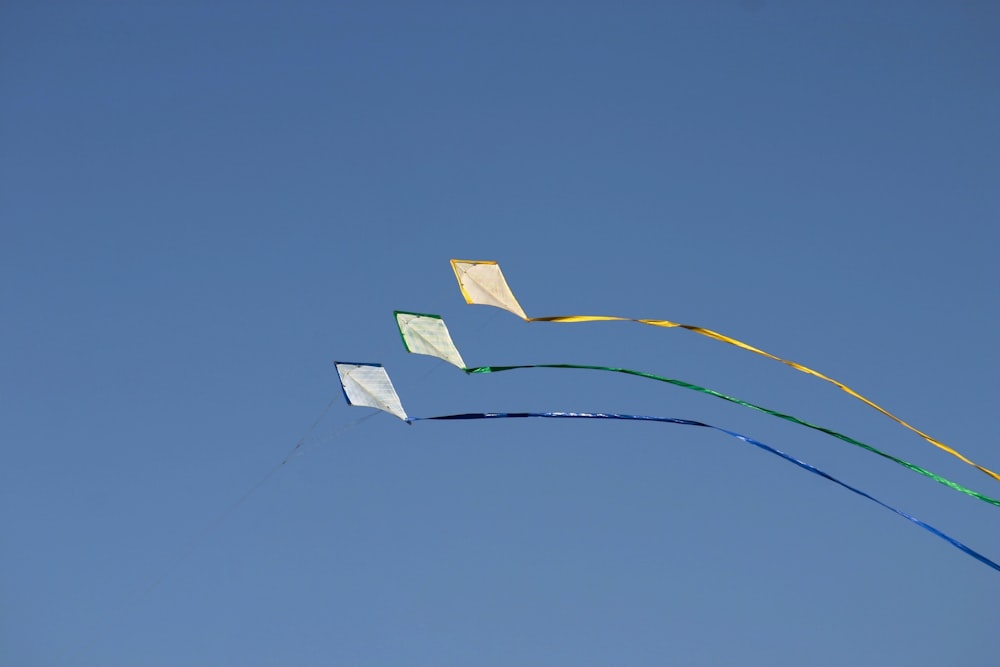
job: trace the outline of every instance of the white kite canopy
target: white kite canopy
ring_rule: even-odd
[[[502,308],[514,314],[523,319],[528,320],[528,318],[509,288],[497,262],[493,261],[471,260],[460,260],[452,259],[451,263],[466,301],[470,304],[487,305]]]
[[[340,378],[345,397],[349,405],[372,407],[389,413],[405,421],[409,419],[403,409],[399,398],[382,364],[334,362]]]
[[[443,360],[461,369],[465,370],[465,363],[453,342],[446,326],[441,317],[436,315],[395,311],[396,321],[405,346],[408,352],[433,356]]]

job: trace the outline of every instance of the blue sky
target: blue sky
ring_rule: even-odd
[[[5,2],[0,10],[0,363],[4,464],[0,470],[0,663],[25,667],[68,665],[830,665],[995,663],[998,574],[888,511],[722,434],[663,424],[515,421],[405,424],[343,403],[332,360],[383,362],[412,416],[479,411],[616,411],[702,420],[764,440],[914,514],[994,559],[1000,558],[999,510],[820,434],[679,388],[602,373],[532,370],[471,378],[435,359],[406,354],[392,320],[393,309],[439,313],[469,364],[562,363],[622,366],[690,381],[833,428],[985,493],[1000,496],[994,482],[826,383],[690,332],[620,324],[527,324],[500,310],[464,305],[448,259],[498,259],[528,315],[605,314],[668,319],[715,329],[833,376],[989,468],[1000,468],[994,428],[1000,191],[1000,12],[987,2],[415,3]],[[274,469],[308,432],[290,463]]]

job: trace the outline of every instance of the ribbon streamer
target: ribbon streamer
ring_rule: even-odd
[[[893,507],[854,487],[784,452],[742,434],[701,422],[676,418],[644,416],[610,413],[560,412],[531,413],[527,412],[509,413],[468,413],[429,417],[408,417],[403,409],[386,371],[380,364],[334,362],[342,383],[345,388],[344,395],[349,405],[358,405],[371,407],[388,412],[408,424],[420,421],[443,420],[467,420],[513,418],[551,418],[606,419],[648,421],[700,427],[716,430],[777,456],[801,468],[826,479],[899,515],[949,543],[954,547],[999,572],[1000,565],[939,530],[909,514]],[[363,384],[360,391],[348,390],[347,384]]]
[[[938,529],[923,521],[878,499],[863,491],[842,481],[823,471],[780,450],[742,434],[698,421],[665,417],[647,416],[611,413],[561,412],[547,412],[539,413],[519,412],[517,413],[470,413],[428,417],[412,417],[405,419],[409,423],[420,421],[470,420],[515,418],[592,419],[603,419],[647,421],[708,428],[724,433],[781,458],[801,468],[830,481],[899,515],[934,535],[944,540],[957,549],[995,570],[1000,571],[1000,565]]]
[[[394,315],[405,347],[409,352],[433,356],[448,362],[469,374],[486,374],[518,369],[541,368],[594,370],[620,373],[659,381],[719,398],[826,434],[892,461],[912,471],[930,478],[948,487],[993,505],[1000,506],[999,500],[968,488],[914,464],[884,452],[870,445],[828,428],[816,425],[793,416],[767,408],[691,383],[650,373],[622,368],[591,365],[565,364],[540,364],[467,367],[456,347],[442,318],[437,315],[399,311],[395,311]]]
[[[504,309],[529,322],[550,322],[567,323],[605,321],[627,321],[665,328],[681,328],[740,348],[779,362],[797,370],[830,383],[918,435],[929,443],[1000,482],[999,474],[972,461],[956,450],[916,428],[846,385],[806,366],[779,357],[736,339],[706,328],[659,319],[638,319],[614,316],[594,316],[580,315],[537,317],[528,317],[509,288],[497,262],[482,260],[462,260],[452,259],[451,263],[463,295],[469,304],[490,305]]]
[[[828,428],[816,425],[793,416],[773,410],[703,387],[675,379],[644,372],[621,368],[568,364],[533,364],[531,365],[499,366],[485,366],[464,369],[466,373],[473,374],[495,373],[510,370],[532,368],[555,368],[609,371],[642,377],[667,383],[684,388],[704,393],[829,435],[894,462],[912,471],[930,478],[948,487],[1000,508],[1000,499],[996,499],[968,488],[914,464],[882,451],[870,445]]]

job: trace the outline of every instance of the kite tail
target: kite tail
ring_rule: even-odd
[[[550,322],[567,323],[601,321],[628,321],[665,328],[681,328],[740,348],[779,362],[806,374],[813,376],[834,385],[846,393],[859,400],[919,436],[932,445],[946,452],[989,476],[995,480],[1000,482],[1000,474],[976,463],[956,450],[918,429],[846,385],[817,371],[792,361],[784,359],[736,339],[706,328],[673,322],[668,320],[627,318],[612,316],[573,316],[564,316],[525,318],[530,322]]]
[[[533,364],[529,365],[499,366],[488,366],[463,369],[470,374],[481,374],[527,368],[546,368],[596,370],[615,372],[656,380],[703,393],[821,432],[880,456],[948,487],[1000,508],[1000,500],[970,489],[910,462],[884,452],[870,445],[828,428],[816,425],[796,417],[760,406],[713,390],[680,380],[660,376],[650,373],[623,368],[570,364]]]
[[[972,461],[957,451],[918,429],[844,384],[806,366],[781,358],[743,342],[705,328],[682,324],[677,326],[735,346],[779,362],[802,372],[813,376],[832,384],[857,399],[868,405],[897,423],[918,435],[931,444],[979,470],[1000,482],[1000,475]]]
[[[649,421],[707,428],[721,432],[775,455],[799,467],[838,485],[891,511],[945,541],[954,547],[982,563],[1000,572],[1000,565],[940,530],[908,513],[889,505],[865,492],[842,481],[829,474],[780,450],[742,434],[698,421],[673,418],[612,413],[587,413],[561,412],[533,413],[522,412],[518,413],[469,413],[428,417],[408,417],[407,422],[438,420],[464,420],[522,418],[559,418],[628,420]]]

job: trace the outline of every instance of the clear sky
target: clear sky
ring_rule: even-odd
[[[997,498],[1000,485],[826,383],[693,333],[627,324],[527,324],[500,310],[464,304],[448,259],[498,259],[528,315],[604,314],[667,319],[712,328],[831,375],[989,468],[1000,468],[996,430],[1000,188],[1000,11],[994,2],[797,2],[773,0],[690,2],[14,2],[0,4],[0,552],[0,664],[14,667],[440,665],[996,665],[1000,575],[885,509],[723,434],[665,424],[520,420],[413,424],[344,404],[332,360],[385,363],[410,414],[424,416],[470,411],[614,411],[697,419],[747,434],[804,459],[1000,560],[1000,511],[833,438],[678,387],[600,372],[530,370],[470,377],[437,360],[405,353],[391,317],[394,308],[441,314],[468,364],[570,363],[621,366],[686,380],[827,426]],[[274,470],[306,433],[294,459]]]

